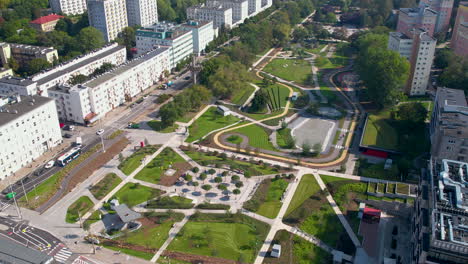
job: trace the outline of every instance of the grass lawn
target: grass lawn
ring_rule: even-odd
[[[178,119],[177,118],[177,122],[186,123],[187,123],[193,119],[200,111],[206,107],[206,105],[204,104],[199,107],[199,108],[192,111],[187,112],[186,114]]]
[[[230,131],[230,132],[234,132],[242,134],[248,137],[249,139],[249,145],[253,148],[252,151],[257,148],[262,149],[275,151],[277,150],[269,140],[269,133],[263,128],[257,125],[250,125],[245,127],[244,127]]]
[[[333,54],[331,58],[327,58],[324,56],[319,56],[315,61],[315,65],[320,69],[333,69],[342,67],[348,63],[349,58],[344,56],[336,55],[338,54]]]
[[[114,173],[109,173],[102,179],[97,183],[92,186],[90,190],[94,197],[99,200],[103,198],[120,183],[122,182],[122,179],[119,177]]]
[[[286,80],[296,82],[300,84],[305,84],[306,81],[309,74],[312,74],[311,69],[310,63],[304,60],[294,59],[274,59],[263,69],[264,71],[279,77]]]
[[[127,175],[129,175],[137,168],[141,165],[141,161],[145,156],[150,155],[157,151],[158,147],[157,146],[149,145],[139,149],[121,162],[118,167],[121,171]]]
[[[167,209],[188,209],[193,207],[194,205],[191,199],[186,198],[178,196],[165,196],[149,202],[146,207],[148,208]]]
[[[282,253],[278,259],[267,256],[262,263],[267,264],[282,264],[286,263],[305,264],[325,264],[332,263],[332,255],[327,252],[319,247],[308,241],[296,235],[290,233],[285,230],[281,230],[276,233],[273,242],[281,245]]]
[[[368,116],[367,123],[365,127],[362,145],[368,146],[377,147],[390,150],[398,150],[398,134],[395,128],[387,121],[390,117],[390,111],[384,111],[377,114],[369,114]]]
[[[178,235],[169,246],[167,250],[182,252],[199,255],[212,256],[238,261],[245,263],[252,263],[270,227],[266,224],[240,214],[233,215],[229,214],[223,215],[197,213],[191,219],[183,228]]]
[[[243,89],[235,94],[234,94],[230,100],[233,103],[237,105],[243,105],[245,102],[251,95],[255,90],[255,88],[251,85],[245,85]]]
[[[259,86],[263,87],[260,89],[265,89],[268,94],[269,94],[270,98],[270,103],[272,107],[272,108],[277,110],[281,108],[286,106],[286,104],[289,99],[289,94],[290,92],[288,88],[282,85],[278,84],[274,84],[272,85],[267,86],[269,87],[264,87],[261,85]]]
[[[119,203],[124,203],[131,207],[149,200],[156,198],[161,194],[160,190],[148,187],[135,183],[126,183],[114,196],[121,202]]]
[[[83,153],[76,159],[71,162],[65,167],[37,186],[32,190],[18,200],[19,204],[30,209],[35,209],[47,201],[57,192],[59,188],[63,178],[72,170],[78,165],[83,162],[98,150],[100,150],[102,146],[101,144],[98,144],[92,148],[84,153]],[[28,204],[26,200],[26,196],[30,199]]]
[[[175,151],[170,148],[166,148],[152,160],[147,163],[147,165],[134,177],[137,179],[152,183],[158,183],[166,170],[169,169],[169,166],[172,166],[173,169],[176,169],[178,164],[185,163],[187,162],[179,155]]]
[[[254,164],[244,161],[228,159],[224,160],[220,157],[212,155],[209,155],[206,153],[198,151],[184,151],[188,156],[196,162],[202,165],[215,164],[227,165],[232,168],[230,169],[237,168],[245,172],[249,172],[253,176],[257,176],[273,174],[280,172],[277,168],[270,166]]]
[[[72,204],[68,207],[66,217],[66,222],[69,223],[76,223],[79,219],[80,215],[82,216],[94,206],[94,204],[89,197],[86,196],[82,196],[79,198]]]
[[[198,140],[207,134],[212,131],[232,124],[240,120],[233,115],[223,116],[218,112],[216,107],[210,107],[207,111],[196,120],[189,128],[189,136],[186,141],[191,142]]]
[[[300,205],[312,195],[320,191],[320,189],[313,175],[311,174],[307,174],[302,177],[298,187],[297,188],[287,210],[285,214],[285,216],[289,215],[290,213],[300,207]]]
[[[157,120],[152,120],[147,122],[148,126],[149,126],[154,130],[160,133],[170,133],[175,132],[178,127],[178,125],[174,123],[173,125],[169,126],[163,126],[162,122]]]
[[[322,43],[318,44],[316,48],[310,48],[304,49],[307,51],[311,53],[318,54],[319,54],[321,50],[325,47],[326,43]]]
[[[140,258],[147,260],[151,260],[154,255],[154,253],[151,253],[134,250],[132,249],[122,248],[115,246],[107,245],[103,244],[104,247],[108,249],[121,252],[128,255]]]
[[[393,164],[391,168],[389,169],[384,169],[384,163],[376,164],[370,163],[365,159],[359,159],[357,163],[356,161],[357,174],[364,177],[381,179],[386,180],[393,180],[397,181],[401,180],[398,169],[397,165]]]
[[[155,227],[142,226],[139,230],[129,233],[128,237],[122,239],[127,243],[135,245],[139,245],[147,247],[153,249],[159,249],[164,243],[167,239],[169,235],[169,231],[172,227],[174,221],[164,221],[163,223]]]
[[[288,149],[296,147],[294,145],[294,140],[291,134],[291,129],[289,128],[285,128],[283,129],[277,130],[277,138],[276,136],[278,146],[282,148]]]
[[[226,140],[231,143],[236,144],[240,143],[242,142],[242,138],[237,135],[232,135],[230,136],[226,139]]]
[[[250,200],[245,203],[244,207],[248,210],[255,212],[261,215],[272,219],[276,217],[282,205],[281,200],[282,195],[288,186],[288,182],[286,180],[282,179],[277,180],[273,179],[268,179],[263,181],[256,191],[254,195]]]
[[[95,210],[83,223],[83,229],[88,230],[90,225],[100,220],[101,220],[101,214],[100,210]]]

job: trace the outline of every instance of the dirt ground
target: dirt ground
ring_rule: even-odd
[[[167,257],[173,259],[184,261],[195,264],[238,264],[240,263],[235,261],[214,257],[203,256],[185,253],[175,252],[166,250],[162,255],[163,257]]]
[[[169,186],[167,187],[173,186],[182,175],[186,173],[185,172],[191,169],[193,167],[187,162],[177,162],[172,165],[173,167],[176,171],[173,176],[162,176],[159,183],[160,184],[164,186]]]

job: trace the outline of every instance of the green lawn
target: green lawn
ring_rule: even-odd
[[[313,175],[311,174],[307,174],[302,177],[298,187],[297,188],[287,210],[285,214],[285,216],[289,215],[290,213],[300,207],[302,203],[312,195],[315,193],[317,193],[320,189]]]
[[[230,131],[230,132],[234,132],[242,134],[248,137],[249,139],[249,145],[253,148],[252,153],[256,148],[275,151],[277,150],[269,140],[269,133],[263,128],[257,125],[250,125],[245,127],[244,127]]]
[[[82,196],[79,198],[72,204],[68,207],[66,217],[66,222],[69,223],[76,223],[79,219],[80,215],[82,216],[94,206],[94,204],[89,197],[86,196]]]
[[[349,58],[344,56],[333,54],[331,58],[327,58],[324,56],[319,56],[315,61],[315,66],[319,68],[320,69],[333,69],[342,67],[348,63]]]
[[[162,122],[157,120],[152,120],[147,122],[148,126],[149,126],[154,130],[160,133],[170,133],[175,132],[178,127],[178,125],[174,123],[173,125],[169,126],[163,126]]]
[[[288,149],[295,148],[294,143],[295,145],[295,141],[291,134],[291,129],[289,128],[283,128],[285,129],[281,129],[277,130],[277,134],[276,138],[278,146],[282,148]]]
[[[283,179],[275,180],[276,179],[270,180],[268,179],[263,181],[261,185],[258,188],[251,200],[247,201],[244,206],[246,209],[257,213],[264,216],[272,219],[276,217],[282,205],[281,200],[282,195],[286,189],[288,185],[287,181]]]
[[[148,248],[155,249],[159,249],[164,243],[167,239],[169,235],[169,231],[174,223],[174,221],[164,221],[163,223],[155,227],[142,226],[139,230],[129,233],[128,237],[124,237],[123,240],[127,243],[135,245],[139,245],[144,246]]]
[[[83,223],[83,229],[88,230],[90,225],[100,220],[101,220],[101,214],[100,210],[95,210]]]
[[[282,85],[278,84],[274,84],[264,88],[262,85],[262,89],[266,89],[266,90],[270,97],[270,105],[271,103],[273,109],[279,109],[286,106],[286,104],[289,99],[289,92],[290,92],[288,88]],[[279,96],[278,94],[279,91]]]
[[[223,116],[218,112],[216,107],[210,107],[207,111],[196,120],[189,128],[189,136],[186,141],[188,142],[192,142],[200,139],[207,134],[212,131],[232,124],[240,120],[233,115]]]
[[[115,195],[122,205],[124,203],[131,207],[149,200],[156,198],[161,194],[160,190],[148,187],[135,183],[126,183]]]
[[[119,177],[114,173],[109,173],[102,179],[97,183],[93,185],[90,189],[90,191],[93,195],[95,198],[99,200],[103,198],[120,183],[122,182],[122,179]]]
[[[362,145],[367,146],[376,147],[391,150],[398,150],[398,134],[395,128],[387,121],[390,117],[390,111],[384,111],[377,114],[369,114],[368,116],[367,123],[365,127]]]
[[[233,135],[229,136],[226,140],[231,143],[236,144],[237,144],[242,142],[242,138],[240,136],[236,135]]]
[[[230,100],[233,104],[240,105],[240,106],[244,104],[245,102],[251,95],[254,92],[255,88],[251,85],[245,85],[241,91],[239,91],[235,94],[234,94]]]
[[[296,82],[300,84],[305,84],[307,79],[308,75],[312,73],[311,70],[311,66],[308,62],[304,60],[294,59],[274,59],[263,69],[264,71],[279,77],[286,80]]]
[[[108,249],[116,251],[121,252],[128,255],[140,258],[147,260],[151,260],[154,255],[154,253],[143,252],[135,250],[124,248],[120,248],[120,247],[103,244],[104,247]]]
[[[127,175],[129,175],[136,169],[141,165],[141,161],[145,156],[150,155],[157,151],[158,147],[156,146],[150,145],[139,149],[121,162],[118,167],[121,171]]]
[[[321,50],[325,47],[326,43],[321,43],[315,48],[310,48],[304,49],[307,51],[315,54],[319,54]]]
[[[184,197],[176,196],[165,196],[149,202],[147,206],[147,208],[168,209],[188,209],[193,207],[194,205],[192,200]]]
[[[179,164],[187,162],[183,158],[170,148],[166,148],[152,160],[147,163],[147,165],[134,177],[137,179],[152,183],[158,183],[166,170],[170,168],[171,165],[173,169],[176,169]]]

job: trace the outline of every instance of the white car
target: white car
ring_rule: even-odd
[[[99,135],[103,134],[104,133],[104,129],[98,129],[100,130],[96,131],[96,134]]]
[[[47,169],[48,169],[53,167],[55,162],[56,161],[52,160],[47,163],[46,164],[44,167]]]

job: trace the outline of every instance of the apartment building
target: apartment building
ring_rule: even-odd
[[[138,54],[143,54],[160,46],[164,46],[169,47],[170,59],[170,69],[174,68],[179,63],[193,54],[193,44],[192,29],[186,29],[180,25],[178,25],[171,23],[162,22],[151,26],[139,29],[136,32],[136,47],[138,51]]]
[[[431,119],[430,129],[431,143],[431,154],[434,160],[438,161],[442,159],[447,159],[468,162],[468,107],[465,95],[463,90],[444,88],[438,88],[434,103],[434,107]]]
[[[181,25],[183,29],[192,31],[193,53],[199,56],[206,48],[210,42],[214,40],[215,36],[217,35],[217,31],[213,27],[213,21],[189,21]]]
[[[257,14],[263,10],[262,7],[262,0],[248,0],[248,14],[249,16],[253,16]]]
[[[55,14],[49,14],[51,15],[43,16],[41,17],[36,19],[29,22],[30,25],[38,31],[41,32],[50,32],[54,30],[56,25],[61,18],[63,18],[63,16]]]
[[[468,163],[447,159],[443,159],[439,162],[435,162],[432,158],[429,162],[428,168],[420,177],[418,192],[418,196],[415,202],[415,210],[413,215],[411,248],[412,256],[411,263],[417,264],[422,263],[468,263],[468,201],[466,198],[468,194],[468,189],[466,184],[468,181]]]
[[[87,9],[86,0],[49,0],[50,5],[53,12],[55,13],[59,13],[67,15],[74,15],[83,14]]]
[[[243,23],[245,19],[249,17],[249,12],[248,14],[249,9],[248,0],[209,0],[205,3],[207,7],[215,8],[220,6],[230,8],[232,9],[232,21],[233,25]]]
[[[58,55],[57,50],[52,47],[45,47],[22,44],[8,43],[2,42],[0,45],[0,59],[3,66],[8,65],[8,61],[13,58],[20,64],[24,64],[34,59],[44,59],[50,63],[52,63],[58,59]]]
[[[232,17],[233,12],[232,8],[220,6],[214,7],[209,7],[203,4],[199,4],[194,6],[188,7],[186,11],[188,20],[209,21],[213,21],[213,25],[215,29],[216,29],[223,25],[228,28],[231,28],[233,24]]]
[[[158,22],[157,1],[153,0],[126,0],[128,24],[130,26],[140,25],[140,26],[144,27],[152,25]]]
[[[416,7],[414,8],[402,8],[399,10],[399,14],[397,26],[397,31],[406,35],[410,36],[413,29],[416,28],[421,28],[428,32],[429,36],[433,36],[435,30],[437,18],[437,13],[433,10],[427,7]]]
[[[145,54],[83,84],[71,87],[63,85],[58,85],[49,91],[49,97],[56,99],[57,111],[60,119],[86,125],[95,121],[103,117],[110,111],[126,102],[130,101],[134,97],[163,79],[163,75],[165,71],[170,69],[170,48],[158,48]]]
[[[273,2],[272,0],[262,0],[261,3],[261,8],[264,10],[272,6]]]
[[[13,76],[14,74],[12,69],[8,68],[0,68],[0,79],[7,76]]]
[[[447,32],[450,24],[450,20],[454,4],[454,0],[422,0],[418,3],[420,7],[428,7],[434,11],[436,12],[437,16],[435,27],[435,33],[443,32]]]
[[[0,179],[3,179],[11,175],[21,168],[26,166],[47,151],[62,143],[62,138],[56,108],[54,100],[46,97],[36,96],[15,96],[0,96],[0,144],[3,148],[0,152]]]
[[[57,84],[65,84],[74,76],[80,74],[85,75],[89,75],[103,64],[108,63],[115,65],[119,65],[126,62],[126,50],[124,46],[119,46],[116,42],[105,46],[100,49],[91,52],[80,56],[72,60],[60,64],[43,72],[38,73],[28,78],[12,77],[7,77],[0,79],[0,93],[17,93],[23,95],[33,95],[37,94],[47,96],[47,90],[56,85]]]
[[[451,47],[456,54],[464,57],[468,56],[468,1],[460,2],[457,13],[452,34]]]
[[[413,39],[404,34],[400,32],[390,32],[389,35],[388,49],[398,52],[399,54],[409,60],[410,59],[413,45]]]
[[[105,40],[108,42],[114,40],[123,29],[128,26],[126,2],[125,0],[87,0],[88,9],[88,13],[89,21],[90,25],[96,28],[102,32]]]

